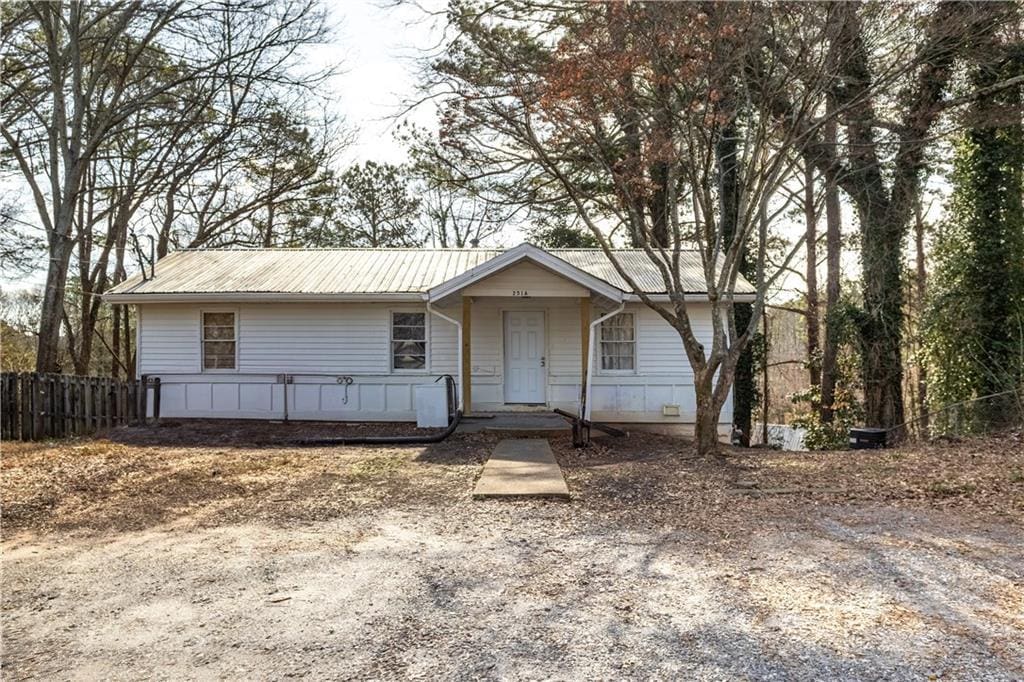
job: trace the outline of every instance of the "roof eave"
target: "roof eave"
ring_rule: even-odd
[[[701,292],[692,292],[684,295],[685,302],[703,303],[710,302],[707,293]],[[739,303],[753,303],[756,299],[755,293],[735,293],[732,297],[733,301]],[[659,303],[672,301],[668,293],[654,293],[646,295],[648,299]],[[634,293],[628,293],[624,295],[624,300],[628,302],[642,302],[642,298],[638,295]]]
[[[530,261],[613,301],[621,301],[626,294],[620,289],[601,279],[582,270],[553,254],[528,243],[523,243],[495,257],[429,289],[426,295],[428,301],[435,302],[524,260]]]
[[[221,303],[240,302],[275,302],[279,301],[302,302],[423,302],[425,295],[418,292],[378,293],[304,293],[282,292],[208,292],[142,293],[109,293],[102,296],[105,302],[115,304],[211,302]]]

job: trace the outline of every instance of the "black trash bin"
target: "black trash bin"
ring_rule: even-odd
[[[887,430],[879,428],[858,427],[860,428],[851,428],[849,434],[849,442],[851,449],[878,449],[885,448],[887,444]]]

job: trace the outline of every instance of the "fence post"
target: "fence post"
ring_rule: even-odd
[[[102,381],[94,381],[95,399],[94,407],[95,423],[95,430],[98,431],[102,429],[104,425],[105,411],[106,407]]]
[[[32,382],[33,388],[32,393],[33,403],[32,401],[33,423],[33,440],[40,440],[44,437],[45,431],[45,390],[41,375],[33,375]]]
[[[132,380],[130,381],[126,381],[127,403],[126,416],[130,417],[131,424],[134,424],[137,419],[138,396],[137,391],[137,381]]]
[[[66,437],[66,411],[64,407],[65,393],[64,389],[65,375],[56,376],[54,383],[55,403],[55,409],[57,420],[57,432],[61,438]]]
[[[112,429],[117,422],[114,418],[116,414],[118,401],[117,400],[117,395],[114,391],[114,379],[106,379],[106,426]]]
[[[105,412],[104,415],[104,425],[107,429],[111,428],[113,424],[112,415],[113,412],[111,382],[109,379],[104,378],[101,384],[104,395]]]
[[[161,381],[160,377],[155,377],[153,380],[154,391],[153,408],[153,415],[155,423],[159,425],[160,419],[161,391]]]
[[[47,433],[47,437],[54,438],[59,436],[57,424],[56,396],[55,393],[56,376],[52,374],[47,374],[45,380],[45,394]]]
[[[0,408],[2,423],[2,431],[0,431],[0,438],[7,440],[11,440],[11,435],[9,432],[9,426],[11,410],[8,404],[9,386],[10,383],[8,375],[3,375],[2,392],[2,404]]]
[[[11,414],[10,393],[11,375],[4,374],[3,378],[2,393],[2,404],[0,408],[2,423],[2,432],[0,432],[0,438],[8,440],[13,439],[10,428],[11,420]]]
[[[16,400],[12,399],[12,388],[14,387],[16,379],[16,374],[4,374],[2,391],[3,391],[1,412],[2,410],[2,416],[3,432],[0,436],[5,439],[10,440],[15,438],[13,427],[14,419],[17,415],[16,404]]]
[[[26,441],[31,440],[32,436],[33,422],[31,407],[32,403],[32,387],[31,376],[28,372],[21,375],[21,440]]]
[[[72,409],[72,395],[73,377],[65,377],[63,380],[63,407],[65,407],[65,435],[75,435],[75,414]]]
[[[93,392],[93,384],[87,380],[83,380],[84,400],[84,415],[85,433],[91,433],[95,426],[93,418],[94,409]]]
[[[39,410],[41,421],[41,430],[36,435],[37,440],[42,440],[52,435],[52,428],[51,421],[52,415],[50,395],[50,386],[49,375],[44,374],[39,376],[38,380]]]
[[[148,408],[147,404],[148,398],[148,375],[142,375],[139,380],[139,401],[138,418],[139,424],[145,426],[147,422]]]
[[[55,392],[55,375],[49,374],[44,377],[44,400],[46,419],[46,437],[52,438],[58,436],[56,425]]]
[[[75,385],[76,421],[76,433],[83,434],[87,432],[87,426],[85,414],[85,380],[76,376]]]

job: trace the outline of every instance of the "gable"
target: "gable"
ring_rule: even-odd
[[[463,289],[463,294],[470,296],[561,297],[581,297],[589,295],[589,290],[559,275],[538,266],[533,263],[520,261]]]
[[[581,288],[615,301],[621,301],[624,294],[622,290],[550,253],[528,243],[524,243],[502,253],[486,262],[432,288],[427,293],[427,300],[438,301],[457,292],[462,292],[468,288],[500,272],[520,263],[531,264],[553,274],[570,283],[574,283]]]

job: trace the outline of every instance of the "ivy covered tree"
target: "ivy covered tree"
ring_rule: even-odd
[[[939,226],[935,246],[930,301],[924,327],[923,353],[928,366],[929,398],[932,409],[995,394],[1004,395],[969,405],[951,415],[939,415],[940,424],[958,415],[966,417],[966,426],[995,426],[1019,415],[1024,379],[1024,130],[1021,123],[1021,88],[1007,88],[971,107],[971,127],[957,145],[952,181],[954,189],[946,221]],[[1021,68],[1020,60],[1011,58],[978,66],[971,77],[978,89],[987,87]]]

